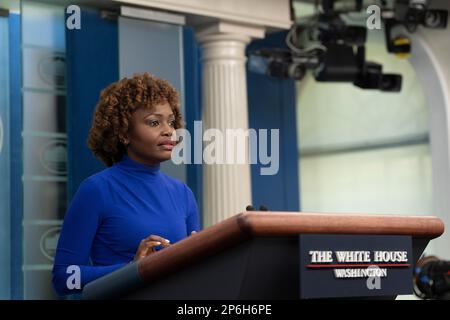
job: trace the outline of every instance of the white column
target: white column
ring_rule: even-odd
[[[252,30],[261,34],[237,33],[226,33],[219,30],[224,25],[218,25],[214,28],[210,28],[197,34],[197,38],[202,46],[202,61],[203,65],[202,84],[203,131],[212,128],[219,129],[225,135],[227,129],[241,129],[248,130],[248,111],[246,77],[245,62],[246,62],[245,49],[252,36],[264,35],[262,30]],[[252,203],[250,164],[209,164],[203,163],[203,203],[204,227],[210,226],[231,216],[244,211],[246,206]]]

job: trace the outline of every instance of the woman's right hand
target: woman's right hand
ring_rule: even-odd
[[[147,238],[146,238],[141,241],[133,261],[137,261],[147,256],[156,252],[155,248],[159,246],[166,247],[170,246],[170,241],[159,236],[155,235],[151,235]]]

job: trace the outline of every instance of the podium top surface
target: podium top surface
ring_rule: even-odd
[[[432,216],[412,216],[361,214],[289,212],[265,212],[252,211],[240,213],[199,232],[139,261],[138,267],[140,276],[147,281],[153,281],[165,274],[170,273],[205,257],[221,251],[253,237],[294,236],[301,234],[337,234],[370,235],[409,235],[415,238],[433,239],[440,236],[444,231],[444,224],[439,218]]]
[[[444,224],[439,218],[432,216],[413,216],[391,215],[361,214],[327,213],[285,212],[245,212],[228,219],[237,221],[242,231],[257,236],[294,235],[302,233],[331,234],[360,234],[383,235],[408,235],[419,237],[435,238],[441,235],[444,231]]]

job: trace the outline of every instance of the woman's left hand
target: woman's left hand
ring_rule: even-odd
[[[134,261],[136,261],[156,252],[155,248],[159,246],[166,247],[170,246],[170,241],[159,236],[155,235],[152,235],[147,238],[142,240],[139,246],[135,256]]]

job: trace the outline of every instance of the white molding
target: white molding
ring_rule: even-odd
[[[215,1],[207,0],[112,0],[112,1],[125,4],[160,9],[206,17],[245,24],[272,28],[277,29],[289,29],[292,24],[290,17],[290,9],[289,0],[267,0],[263,1],[259,0],[238,0]],[[238,13],[235,9],[239,2],[239,8],[248,3],[248,10],[242,10]],[[260,14],[264,11],[264,17]]]
[[[24,182],[28,181],[39,182],[67,182],[67,177],[65,176],[53,176],[35,175],[23,175],[22,177],[22,181]]]
[[[53,269],[53,265],[51,264],[33,264],[28,265],[23,265],[22,267],[22,271],[50,271]]]
[[[27,220],[23,220],[22,225],[25,226],[62,226],[63,222],[63,220],[49,219],[25,219]]]
[[[120,11],[122,16],[127,17],[140,19],[161,22],[172,24],[181,25],[186,25],[186,20],[185,16],[178,14],[164,12],[152,10],[126,6],[121,6]]]

